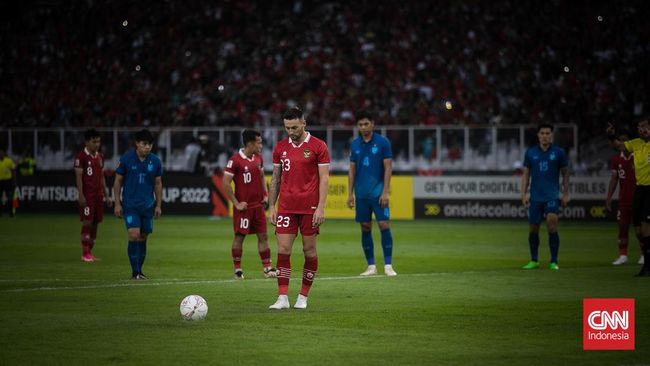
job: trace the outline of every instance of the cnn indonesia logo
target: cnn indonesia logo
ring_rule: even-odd
[[[583,299],[583,350],[634,350],[635,346],[634,333],[634,299],[608,299]]]

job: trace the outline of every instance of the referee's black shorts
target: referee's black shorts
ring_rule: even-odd
[[[636,185],[633,201],[633,220],[634,226],[640,226],[642,222],[650,223],[650,186]]]

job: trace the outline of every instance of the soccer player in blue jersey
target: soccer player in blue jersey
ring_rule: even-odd
[[[545,215],[548,234],[551,257],[549,269],[558,270],[558,255],[560,242],[557,228],[559,208],[560,204],[564,207],[568,204],[569,198],[568,188],[569,182],[568,160],[565,151],[561,148],[552,144],[553,136],[553,126],[549,124],[541,124],[538,128],[537,136],[539,143],[525,151],[524,166],[521,185],[521,201],[524,206],[529,205],[528,213],[529,219],[529,244],[531,261],[522,268],[527,269],[534,269],[539,268],[538,254],[539,242],[539,225]],[[562,191],[560,199],[560,173],[562,177]],[[530,199],[527,194],[529,182],[530,177]]]
[[[151,153],[153,142],[153,136],[150,131],[144,129],[135,134],[136,148],[122,155],[115,173],[114,191],[115,201],[114,213],[118,217],[124,217],[128,235],[128,254],[132,270],[132,280],[146,280],[147,278],[142,272],[142,268],[146,254],[147,235],[153,232],[153,219],[161,216],[162,188],[162,165],[159,157]]]
[[[374,255],[374,246],[371,229],[372,214],[374,213],[381,235],[381,241],[384,257],[384,273],[388,276],[397,276],[392,266],[392,257],[393,241],[389,223],[389,200],[390,182],[392,174],[392,149],[390,141],[385,137],[373,132],[374,124],[373,114],[367,110],[362,110],[354,114],[360,136],[353,140],[350,151],[350,163],[348,179],[348,196],[347,205],[351,208],[356,207],[355,214],[355,221],[360,223],[362,236],[361,241],[368,267],[360,276],[368,276],[377,274]]]

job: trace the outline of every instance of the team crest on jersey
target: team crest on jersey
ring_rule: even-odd
[[[550,160],[555,160],[555,154],[553,151],[550,155]]]
[[[311,154],[311,153],[310,149],[304,149],[303,152],[304,158],[309,158]]]
[[[287,152],[285,151],[283,151],[282,155],[284,158],[287,154]]]
[[[153,170],[153,164],[149,163],[147,167],[147,170],[150,172],[154,171]]]
[[[245,166],[244,168],[245,172],[248,172],[249,169],[248,166]]]
[[[372,154],[377,154],[378,150],[378,148],[375,144],[371,149]]]

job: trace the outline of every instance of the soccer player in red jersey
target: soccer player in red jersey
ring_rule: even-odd
[[[313,136],[305,130],[306,124],[302,111],[297,106],[284,111],[283,118],[284,127],[288,134],[288,138],[278,141],[273,152],[273,173],[270,186],[268,218],[271,223],[276,226],[276,236],[278,245],[277,278],[279,297],[270,309],[289,309],[288,289],[291,272],[290,257],[294,241],[299,230],[302,237],[304,260],[302,287],[293,308],[302,309],[307,308],[307,297],[316,274],[318,265],[317,248],[317,237],[321,225],[325,219],[324,212],[328,190],[330,156],[325,142]],[[275,207],[279,192],[278,212]]]
[[[263,266],[263,273],[266,278],[276,277],[276,269],[271,266],[271,253],[269,248],[264,207],[268,205],[268,198],[263,169],[263,160],[261,156],[262,142],[261,132],[251,130],[246,130],[242,132],[243,147],[229,159],[223,177],[223,186],[226,194],[233,204],[233,219],[234,237],[231,250],[234,266],[235,279],[244,279],[241,262],[243,243],[246,235],[256,233],[258,240],[258,250]],[[235,192],[233,193],[231,184],[234,180]]]
[[[611,167],[611,176],[608,189],[606,204],[608,211],[611,211],[611,205],[612,197],[618,184],[619,189],[618,202],[617,219],[619,227],[618,239],[619,257],[611,264],[618,265],[625,264],[628,260],[628,238],[629,229],[632,218],[632,211],[633,199],[636,186],[636,182],[634,169],[633,154],[624,149],[616,155],[612,157],[610,165]],[[625,143],[629,138],[627,132],[621,131],[618,134],[618,140]],[[640,227],[635,227],[635,233],[639,242],[639,245],[642,249],[640,231]],[[643,250],[640,250],[642,254],[638,263],[642,265],[644,261]]]
[[[102,154],[98,151],[101,144],[101,137],[98,131],[94,129],[90,129],[84,132],[85,148],[79,152],[75,160],[74,167],[76,178],[76,184],[78,192],[78,199],[80,218],[82,222],[81,232],[82,260],[86,262],[92,262],[99,259],[93,256],[92,251],[96,240],[98,224],[103,220],[104,198],[110,207],[112,204],[105,182],[103,172],[104,160]]]

